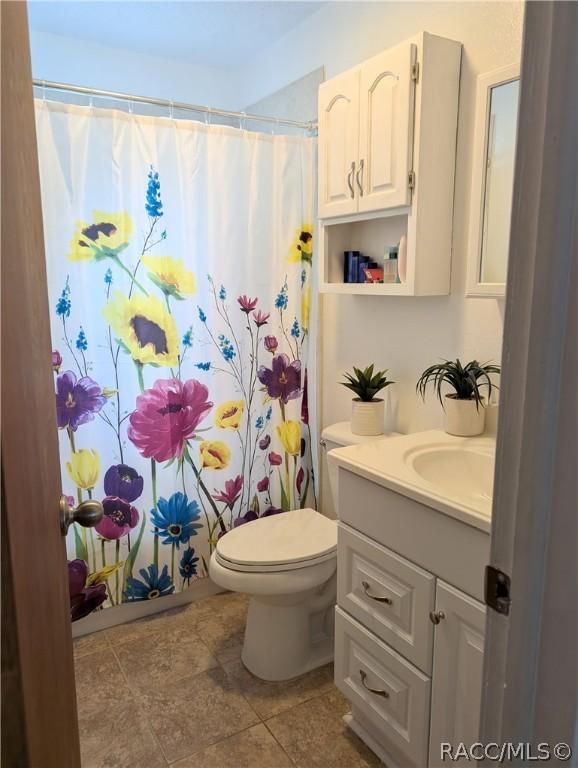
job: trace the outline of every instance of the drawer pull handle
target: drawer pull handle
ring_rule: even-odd
[[[389,694],[386,690],[375,689],[369,686],[366,681],[367,677],[366,672],[360,669],[359,673],[361,680],[362,686],[368,691],[376,695],[381,696],[387,699],[389,698]]]
[[[373,600],[384,603],[388,605],[392,605],[393,601],[387,597],[382,597],[375,595],[370,592],[370,586],[368,582],[362,581],[363,590],[366,596]]]
[[[444,613],[443,611],[439,611],[435,612],[430,610],[429,617],[431,621],[434,625],[438,625],[441,621],[442,620],[446,618]]]

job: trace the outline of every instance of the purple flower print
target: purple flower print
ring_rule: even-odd
[[[104,477],[104,491],[107,496],[117,497],[130,503],[139,498],[143,491],[143,477],[138,474],[134,469],[127,465],[123,464],[110,466]]]
[[[215,494],[213,494],[213,498],[217,501],[221,501],[227,504],[232,510],[232,508],[239,496],[243,487],[243,477],[240,474],[233,479],[225,481],[225,489],[221,491],[215,490]]]
[[[103,583],[87,587],[86,583],[88,575],[88,568],[86,562],[80,559],[76,559],[72,561],[68,561],[68,572],[71,621],[75,621],[88,615],[103,603],[106,599],[106,585]]]
[[[264,313],[260,310],[258,311],[254,311],[252,316],[255,323],[257,327],[261,327],[267,323],[271,313]]]
[[[73,371],[66,371],[57,377],[56,388],[56,403],[58,428],[65,428],[69,427],[74,431],[81,425],[93,420],[95,415],[100,411],[106,401],[106,397],[102,395],[101,387],[89,377],[83,377],[78,380]]]
[[[262,518],[274,515],[283,513],[282,509],[271,506],[269,508],[265,510],[261,516]]]
[[[246,523],[251,522],[255,520],[259,517],[257,513],[253,510],[249,510],[242,516],[240,516],[234,521],[233,526],[235,528],[240,526]]]
[[[52,364],[53,372],[58,373],[62,365],[63,359],[61,353],[57,350],[52,350]]]
[[[270,435],[266,435],[266,436],[262,438],[259,442],[259,448],[262,450],[266,450],[269,446],[271,442],[271,438]]]
[[[278,454],[275,452],[270,452],[268,457],[269,461],[272,466],[280,466],[282,463],[282,456]]]
[[[252,299],[245,295],[237,297],[237,302],[239,303],[241,311],[242,311],[248,314],[254,310],[258,302],[257,298]]]
[[[107,496],[103,500],[104,515],[100,522],[95,526],[95,530],[104,538],[108,540],[116,540],[121,538],[135,528],[139,520],[139,514],[137,510],[126,501],[120,498],[112,496]]]
[[[268,335],[264,337],[263,341],[265,349],[273,354],[274,354],[278,347],[278,341],[276,337],[272,335]]]
[[[301,364],[299,360],[291,362],[286,354],[282,353],[272,357],[272,368],[270,369],[261,365],[256,373],[261,383],[266,387],[269,397],[273,399],[280,399],[285,405],[290,400],[298,398],[301,392]]]
[[[269,479],[266,475],[264,478],[260,480],[257,484],[257,489],[259,492],[263,492],[268,490],[269,486]]]

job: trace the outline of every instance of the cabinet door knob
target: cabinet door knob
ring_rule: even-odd
[[[440,610],[441,611],[430,611],[429,616],[429,617],[431,621],[434,625],[438,625],[441,621],[442,620],[446,618],[445,614],[444,612]]]
[[[388,605],[392,605],[393,601],[388,597],[382,596],[378,596],[371,593],[369,584],[366,580],[361,582],[363,589],[366,596],[373,600],[384,603]]]
[[[364,670],[360,669],[359,672],[360,677],[362,686],[368,691],[376,695],[381,696],[386,699],[389,698],[389,693],[382,689],[376,689],[369,686],[366,681],[368,676]]]
[[[353,181],[355,173],[355,161],[352,161],[351,165],[350,170],[347,176],[347,182],[350,192],[350,196],[353,200],[354,196],[354,188]]]
[[[364,159],[360,159],[359,166],[356,176],[356,181],[360,196],[363,197],[364,192],[363,189],[363,181],[364,163]]]

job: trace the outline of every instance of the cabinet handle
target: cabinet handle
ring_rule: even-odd
[[[366,672],[361,669],[359,671],[362,686],[368,691],[376,695],[381,696],[387,699],[389,698],[389,694],[387,691],[373,688],[368,685],[366,681],[367,677]]]
[[[321,447],[325,449],[327,445],[327,443],[325,439],[320,439],[319,443]]]
[[[445,614],[442,610],[434,612],[435,611],[430,611],[429,616],[429,617],[431,621],[434,625],[438,625],[441,621],[442,620],[446,618]]]
[[[366,581],[361,581],[363,589],[366,596],[373,600],[384,603],[388,605],[392,605],[393,601],[387,597],[382,597],[375,595],[370,592],[370,584]]]
[[[364,163],[364,159],[360,159],[359,166],[356,176],[356,180],[359,192],[362,198],[364,193],[363,190],[363,181]]]
[[[353,180],[355,172],[355,160],[351,164],[350,170],[347,176],[347,182],[350,192],[350,196],[353,200],[354,196],[354,191]]]

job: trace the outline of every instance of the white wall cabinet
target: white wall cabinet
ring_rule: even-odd
[[[319,90],[319,125],[318,210],[321,221],[320,244],[320,288],[321,292],[409,295],[441,295],[449,292],[455,160],[461,49],[461,44],[425,32],[376,56],[322,84]],[[343,283],[343,250],[360,250],[364,223],[380,219],[381,234],[369,244],[365,238],[365,254],[381,263],[385,246],[397,243],[401,233],[407,237],[407,262],[399,284],[371,285]]]
[[[490,536],[482,531],[340,468],[339,473],[338,583],[335,655],[335,682],[351,703],[351,711],[344,719],[390,768],[436,768],[445,764],[440,759],[440,743],[467,744],[478,742],[484,646],[485,607],[481,602],[484,566],[488,562]]]

